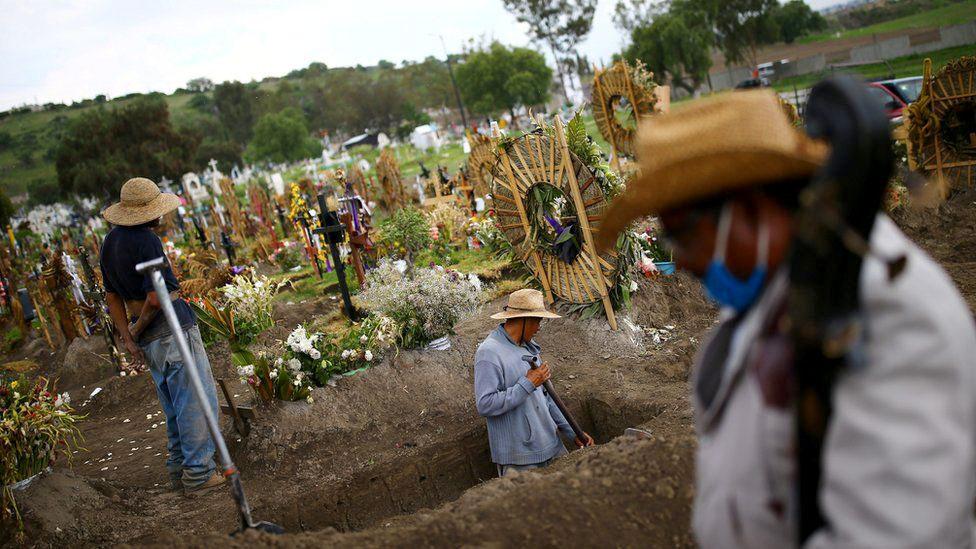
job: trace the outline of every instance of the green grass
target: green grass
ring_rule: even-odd
[[[275,301],[288,302],[301,302],[332,294],[339,295],[338,278],[336,271],[326,273],[320,278],[316,275],[313,267],[310,265],[297,272],[281,275],[283,279],[294,280],[288,284],[275,296]],[[357,292],[359,287],[355,272],[351,267],[347,266],[345,270],[347,284],[351,293]]]
[[[832,33],[824,33],[808,36],[798,41],[801,43],[808,43],[870,35],[910,29],[948,26],[963,23],[976,18],[976,0],[965,0],[951,5],[880,23],[857,29],[848,30],[838,34]]]
[[[868,79],[909,77],[922,75],[923,63],[926,58],[931,58],[933,63],[933,73],[943,66],[949,61],[965,55],[974,55],[974,46],[961,46],[922,54],[906,56],[890,60],[888,64],[879,63],[846,68],[845,72],[856,74]],[[816,73],[787,78],[774,83],[773,87],[778,91],[784,92],[793,90],[794,86],[798,89],[808,88],[825,77],[828,73]]]

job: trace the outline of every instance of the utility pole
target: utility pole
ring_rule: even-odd
[[[463,126],[467,131],[468,125],[465,111],[455,77],[449,54],[448,54],[444,40],[442,36],[438,35],[442,44],[442,48],[445,54],[446,63],[457,103],[462,119]]]

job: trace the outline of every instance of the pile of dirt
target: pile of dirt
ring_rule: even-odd
[[[689,429],[681,433],[641,440],[634,437],[620,437],[603,446],[576,452],[546,470],[518,473],[485,483],[466,492],[461,498],[434,511],[417,513],[362,532],[346,534],[331,530],[282,536],[275,536],[254,532],[230,539],[217,535],[190,539],[176,535],[159,538],[158,546],[205,547],[218,545],[234,547],[317,547],[325,545],[380,546],[456,546],[461,544],[483,546],[605,546],[694,547],[689,529],[693,489],[693,455],[696,441]]]
[[[976,188],[956,191],[948,200],[935,208],[903,209],[896,212],[893,217],[906,234],[937,260],[952,278],[967,301],[972,311],[976,314]]]
[[[492,482],[496,472],[490,461],[484,420],[476,413],[473,396],[473,355],[480,342],[498,323],[487,316],[504,304],[499,299],[457,325],[450,350],[433,352],[402,351],[366,371],[313,392],[314,402],[258,406],[249,437],[235,435],[224,417],[225,431],[257,518],[282,524],[290,531],[344,532],[363,544],[384,533],[384,524],[404,524],[418,540],[426,528],[438,528],[442,543],[458,544],[482,536],[462,524],[486,513],[511,526],[511,540],[538,540],[539,527],[516,529],[517,516],[531,511],[553,516],[559,532],[571,532],[574,521],[592,525],[594,544],[599,533],[618,528],[631,540],[653,538],[667,544],[686,544],[693,444],[686,381],[692,357],[702,333],[713,322],[714,312],[692,280],[678,276],[644,282],[634,298],[633,311],[620,313],[621,331],[611,332],[605,318],[547,320],[537,338],[552,369],[557,389],[584,427],[601,443],[611,442],[630,426],[644,426],[655,434],[654,442],[619,442],[571,454],[546,473]],[[167,531],[189,540],[194,535],[223,535],[235,529],[235,514],[227,492],[208,494],[201,500],[187,500],[166,490],[165,427],[148,376],[103,379],[103,392],[85,410],[90,416],[82,425],[87,449],[74,457],[75,473],[118,489],[118,498],[76,511],[80,534],[73,542],[92,544],[142,543],[159,540]],[[237,402],[249,402],[250,390],[237,381],[223,345],[208,348],[215,375],[226,378]],[[72,535],[51,531],[41,523],[33,532],[36,545],[64,544]],[[304,303],[300,314],[306,319],[332,314],[332,308],[311,310]],[[513,498],[521,501],[519,514],[506,510]],[[452,525],[447,518],[466,513],[470,518]],[[432,514],[424,510],[449,505]],[[633,457],[647,452],[647,460]]]

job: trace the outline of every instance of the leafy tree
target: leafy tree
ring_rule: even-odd
[[[187,82],[186,89],[191,92],[196,93],[208,92],[214,89],[214,83],[210,79],[203,77],[195,78]]]
[[[244,147],[251,137],[255,120],[252,95],[246,86],[240,82],[233,82],[225,82],[216,86],[214,90],[214,102],[218,118],[228,133],[231,139]]]
[[[377,65],[379,69],[384,70],[391,70],[395,69],[395,64],[389,61],[385,60],[380,60]]]
[[[666,4],[661,0],[617,0],[611,17],[614,25],[628,34],[632,34],[635,28],[642,26],[649,26],[654,16],[666,11]]]
[[[18,153],[17,157],[19,162],[22,167],[27,168],[34,166],[35,160],[31,151],[29,150],[23,150]]]
[[[703,23],[701,14],[668,12],[655,17],[651,23],[635,27],[631,35],[631,44],[624,53],[625,58],[632,62],[640,60],[659,77],[666,77],[674,87],[683,89],[691,94],[699,87],[706,77],[711,65],[710,46],[712,42],[712,34]]]
[[[593,0],[503,0],[506,9],[515,16],[519,22],[528,24],[531,38],[536,41],[548,45],[555,61],[564,97],[569,101],[561,65],[561,61],[575,51],[576,46],[590,31],[597,1]]]
[[[295,161],[321,154],[321,146],[316,139],[310,136],[301,112],[293,108],[288,108],[278,113],[268,114],[261,117],[254,129],[254,136],[245,153],[246,158],[250,161],[271,161],[277,163]]]
[[[763,45],[777,42],[780,36],[778,24],[774,15],[779,6],[778,0],[674,0],[671,5],[671,12],[684,15],[689,14],[697,14],[703,17],[703,22],[713,31],[715,44],[725,56],[727,62],[734,63],[748,62],[756,66],[758,49]]]
[[[193,95],[188,104],[189,107],[200,112],[210,112],[214,110],[214,102],[207,94],[201,93]]]
[[[471,52],[464,63],[457,67],[458,85],[465,102],[473,111],[483,114],[491,114],[506,110],[514,116],[515,107],[543,104],[549,99],[548,91],[552,76],[552,70],[546,65],[544,57],[537,52],[524,48],[508,48],[497,42],[493,42],[488,49]]]
[[[9,221],[10,217],[16,212],[15,208],[12,202],[1,186],[0,189],[0,226],[5,227]]]
[[[100,107],[84,112],[70,122],[58,148],[56,160],[58,183],[63,194],[100,195],[116,196],[123,182],[134,176],[157,178],[164,176],[175,179],[190,169],[196,142],[191,138],[177,132],[172,126],[165,100],[158,96],[145,96],[121,108],[110,110]]]
[[[773,17],[778,26],[782,40],[788,43],[793,43],[796,39],[811,33],[824,31],[827,27],[827,21],[822,15],[810,8],[808,4],[802,0],[791,0],[773,10]]]

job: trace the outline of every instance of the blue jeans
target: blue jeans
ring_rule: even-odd
[[[208,430],[202,407],[193,390],[191,379],[188,374],[174,336],[170,333],[152,340],[141,346],[156,387],[158,397],[166,418],[169,456],[166,465],[173,483],[182,482],[183,487],[192,488],[207,481],[217,469],[214,459],[215,444]],[[206,394],[206,404],[217,418],[218,409],[215,385],[209,361],[198,329],[195,325],[185,329],[184,333],[193,356]]]

